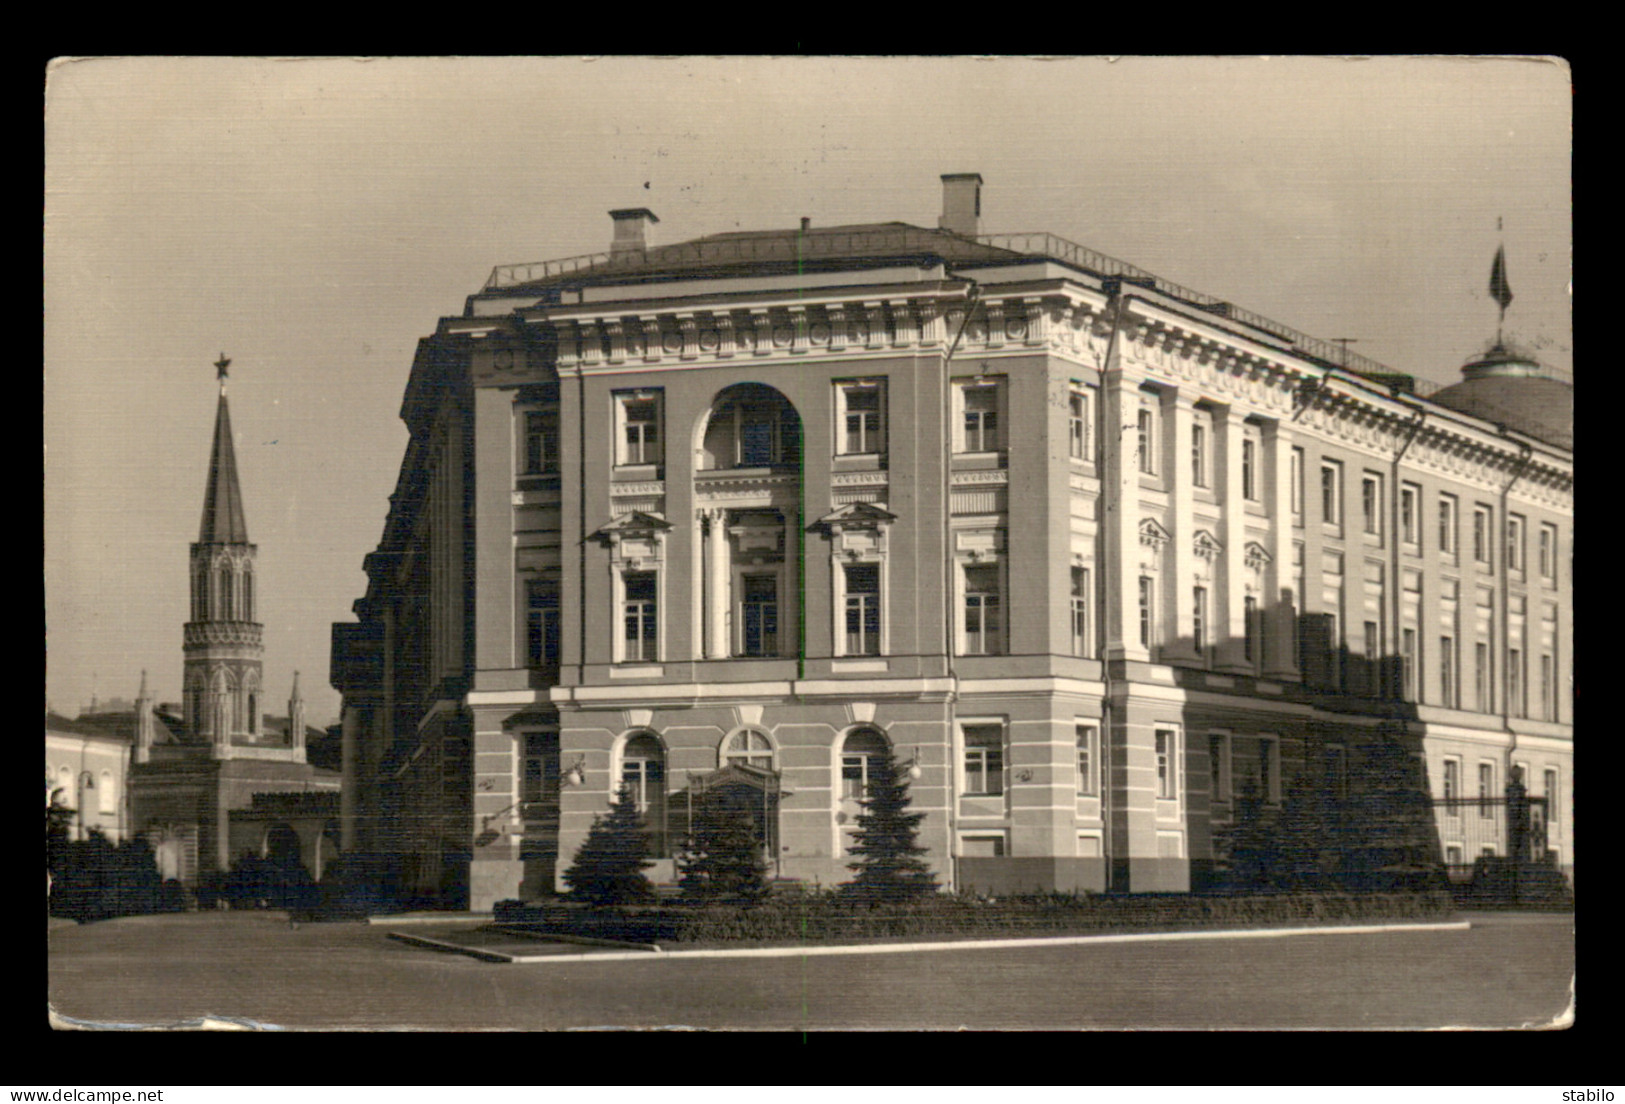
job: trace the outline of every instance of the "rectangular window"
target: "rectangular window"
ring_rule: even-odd
[[[1453,801],[1461,796],[1461,765],[1459,760],[1447,759],[1443,762],[1442,789],[1442,797],[1448,801]]]
[[[1256,662],[1259,657],[1259,642],[1261,625],[1257,599],[1250,595],[1244,597],[1244,658],[1249,662]]]
[[[1400,509],[1400,522],[1403,541],[1411,545],[1420,545],[1420,525],[1419,512],[1420,490],[1415,484],[1403,484],[1401,488]]]
[[[1361,487],[1362,523],[1364,533],[1381,535],[1382,481],[1380,476],[1367,473],[1362,478]]]
[[[1207,469],[1207,427],[1203,422],[1192,421],[1191,430],[1191,443],[1192,485],[1198,487],[1208,486]]]
[[[1157,729],[1154,734],[1156,766],[1156,794],[1159,799],[1170,800],[1177,796],[1177,781],[1176,777],[1177,765],[1177,733],[1169,729]]]
[[[1476,643],[1475,648],[1475,707],[1478,712],[1488,713],[1493,711],[1492,699],[1493,695],[1493,675],[1490,665],[1490,649],[1487,643]]]
[[[1071,615],[1070,622],[1072,654],[1079,657],[1088,657],[1092,652],[1089,616],[1089,574],[1087,568],[1071,567]]]
[[[1142,396],[1137,421],[1138,470],[1147,474],[1155,474],[1157,470],[1156,457],[1157,442],[1156,423],[1156,412],[1153,406],[1155,399]]]
[[[840,797],[844,800],[864,800],[868,795],[867,775],[869,758],[868,754],[843,754],[841,761],[841,786]]]
[[[555,473],[558,469],[558,415],[556,411],[531,411],[524,414],[524,438],[521,474],[529,475]]]
[[[1094,796],[1098,794],[1097,770],[1097,730],[1094,725],[1075,725],[1076,748],[1078,772],[1078,793],[1084,796]]]
[[[1003,726],[996,724],[976,725],[966,724],[963,729],[965,742],[965,795],[995,796],[1004,794],[1003,737]]]
[[[1290,456],[1290,494],[1292,515],[1301,519],[1304,509],[1305,452],[1302,448],[1293,447]]]
[[[1334,461],[1323,461],[1321,468],[1322,519],[1326,524],[1342,525],[1342,465]]]
[[[741,620],[741,655],[756,657],[779,655],[778,632],[778,578],[776,574],[750,574],[742,577]]]
[[[1478,505],[1474,507],[1472,526],[1473,554],[1476,563],[1491,564],[1490,517],[1490,507]]]
[[[880,655],[880,595],[879,564],[850,564],[844,566],[846,592],[845,597],[845,627],[846,637],[845,654],[850,655]]]
[[[1555,525],[1541,524],[1539,539],[1540,573],[1542,578],[1551,581],[1556,579],[1556,562],[1557,530]]]
[[[1261,799],[1272,804],[1277,804],[1281,801],[1280,783],[1279,742],[1275,737],[1265,736],[1258,739],[1258,786]]]
[[[1452,557],[1457,556],[1457,547],[1458,511],[1457,500],[1453,495],[1441,494],[1439,501],[1439,549],[1442,554]]]
[[[558,758],[557,754],[558,738],[556,733],[528,733],[524,736],[522,772],[519,795],[521,803],[536,803],[555,798],[558,792]]]
[[[1544,794],[1547,799],[1547,824],[1557,824],[1559,816],[1559,772],[1557,768],[1547,768],[1544,772]]]
[[[1456,683],[1456,672],[1458,660],[1454,638],[1450,636],[1440,636],[1440,670],[1441,704],[1448,708],[1459,708]]]
[[[1214,734],[1209,736],[1209,761],[1211,793],[1213,801],[1228,801],[1231,797],[1231,776],[1229,757],[1229,737],[1223,734]]]
[[[1002,626],[999,569],[995,564],[964,567],[965,589],[965,655],[989,655],[1002,653]]]
[[[659,465],[662,461],[661,408],[660,393],[651,391],[617,394],[620,426],[618,463],[622,465]]]
[[[1542,655],[1540,659],[1541,697],[1541,719],[1552,722],[1557,720],[1555,684],[1555,667],[1552,655]]]
[[[1207,591],[1205,587],[1198,586],[1193,588],[1193,642],[1198,655],[1205,655],[1207,644]]]
[[[627,572],[624,576],[625,599],[623,604],[624,644],[624,661],[632,662],[657,660],[657,577],[655,572]]]
[[[530,668],[542,668],[557,665],[560,661],[560,613],[557,589],[554,584],[532,581],[526,583],[527,611],[527,661]]]
[[[964,432],[963,451],[971,453],[997,451],[999,447],[999,387],[995,384],[963,386]]]
[[[1508,570],[1522,572],[1524,568],[1524,546],[1525,518],[1515,514],[1507,514],[1507,538],[1506,565]]]
[[[1256,440],[1249,436],[1243,438],[1241,459],[1242,489],[1244,500],[1257,501],[1259,497],[1259,487],[1257,457],[1258,448]]]
[[[1508,654],[1506,680],[1509,712],[1514,716],[1523,717],[1527,716],[1527,710],[1523,692],[1523,659],[1521,649],[1509,649]]]
[[[1074,390],[1069,394],[1068,438],[1070,458],[1082,460],[1089,460],[1089,427],[1090,423],[1088,398],[1085,393]]]
[[[1140,576],[1138,584],[1139,639],[1142,647],[1151,649],[1153,640],[1153,580],[1146,576]]]
[[[1372,697],[1381,696],[1382,690],[1380,675],[1380,639],[1378,622],[1366,621],[1364,625],[1364,659],[1367,666],[1367,693]]]
[[[1416,674],[1419,658],[1417,653],[1418,645],[1416,629],[1404,628],[1401,632],[1401,690],[1403,700],[1413,701],[1417,699],[1416,684]]]
[[[1478,766],[1478,795],[1479,815],[1481,819],[1491,819],[1494,815],[1494,807],[1491,802],[1495,795],[1494,778],[1494,765],[1485,761]]]
[[[839,452],[844,455],[878,454],[886,451],[885,424],[885,380],[846,382],[838,385],[838,398],[840,405],[841,438]]]

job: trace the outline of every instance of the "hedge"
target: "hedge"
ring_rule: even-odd
[[[778,897],[749,908],[672,906],[589,908],[558,903],[498,902],[494,915],[496,923],[532,931],[645,943],[814,942],[924,937],[1016,937],[1033,935],[1372,922],[1437,919],[1451,915],[1452,901],[1448,892],[1392,894],[1284,894],[1221,896],[1166,894],[1079,896],[1057,895],[989,899],[942,895],[914,903],[870,907],[831,896]]]

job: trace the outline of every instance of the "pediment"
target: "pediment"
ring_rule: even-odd
[[[1266,548],[1256,541],[1248,541],[1244,548],[1244,562],[1250,568],[1259,568],[1272,562],[1273,558]]]
[[[593,536],[610,536],[651,533],[672,530],[672,524],[657,515],[638,510],[634,510],[618,516],[595,532]]]
[[[1145,518],[1140,524],[1138,528],[1141,543],[1159,547],[1170,539],[1170,533],[1153,518]]]
[[[872,528],[895,521],[898,516],[870,503],[858,502],[845,505],[820,519],[816,524],[830,529],[853,528]]]
[[[1223,546],[1213,535],[1209,530],[1198,530],[1193,536],[1193,554],[1210,560],[1223,552]]]

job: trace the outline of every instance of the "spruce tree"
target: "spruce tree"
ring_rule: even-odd
[[[736,800],[723,793],[704,794],[696,805],[684,856],[679,863],[681,875],[679,885],[684,898],[696,903],[723,903],[746,905],[761,901],[767,894],[766,865],[760,849],[755,819]]]
[[[868,785],[850,851],[859,860],[849,865],[856,873],[852,881],[843,884],[840,891],[848,897],[873,903],[913,900],[934,893],[938,886],[927,863],[921,857],[928,850],[917,842],[918,827],[926,814],[908,812],[911,802],[907,772],[900,767],[890,749],[884,756],[869,757]]]
[[[564,878],[573,899],[597,906],[640,903],[654,900],[655,893],[644,872],[655,864],[647,858],[648,840],[630,788],[623,785],[606,816],[596,817]]]

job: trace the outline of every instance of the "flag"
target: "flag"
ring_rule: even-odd
[[[1513,298],[1507,279],[1504,252],[1504,246],[1498,248],[1493,264],[1489,287],[1490,294],[1498,303],[1503,314]]]

